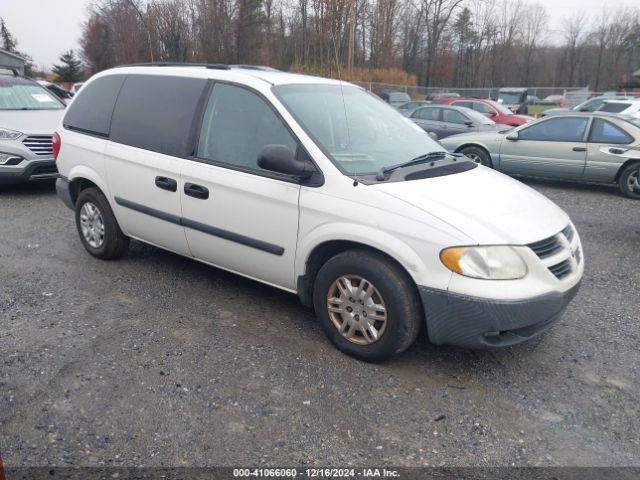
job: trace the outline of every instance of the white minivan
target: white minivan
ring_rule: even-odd
[[[304,305],[313,306],[326,334],[341,351],[365,360],[382,360],[409,348],[423,326],[431,342],[474,348],[509,346],[539,335],[555,322],[578,290],[585,263],[579,236],[566,213],[542,195],[519,182],[458,155],[449,154],[416,125],[373,94],[345,82],[264,69],[221,65],[139,65],[112,69],[94,76],[74,98],[53,141],[58,169],[57,192],[68,207],[74,209],[80,240],[91,255],[108,260],[122,255],[133,238],[297,294]]]

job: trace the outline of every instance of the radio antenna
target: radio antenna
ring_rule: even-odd
[[[344,94],[343,86],[343,82],[341,74],[340,65],[337,46],[335,36],[335,30],[333,27],[331,30],[331,36],[333,44],[336,67],[340,88],[345,119],[345,125],[346,129],[347,141],[348,148],[351,153],[351,158],[353,161],[353,156],[349,127],[349,121],[347,113],[346,102]],[[357,167],[354,167],[354,181],[353,186],[356,187],[359,183],[357,171]]]

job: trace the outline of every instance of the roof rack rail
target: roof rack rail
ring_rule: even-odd
[[[149,62],[147,63],[139,63],[120,65],[114,68],[137,67],[203,67],[208,69],[212,69],[229,70],[231,67],[225,64],[194,63],[174,62]]]

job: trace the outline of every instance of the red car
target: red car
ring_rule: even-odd
[[[499,103],[489,99],[467,98],[436,98],[433,103],[447,104],[469,108],[485,115],[496,123],[516,127],[533,120],[533,117],[515,114],[505,106]]]

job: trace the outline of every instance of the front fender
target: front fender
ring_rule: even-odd
[[[315,248],[324,243],[332,241],[345,241],[357,243],[380,251],[397,261],[409,274],[416,284],[434,286],[434,288],[447,288],[450,278],[450,272],[444,268],[438,269],[429,268],[423,259],[413,247],[398,237],[381,230],[365,225],[340,222],[334,222],[319,226],[310,232],[303,238],[299,240],[295,264],[296,278],[305,274],[307,261]]]

